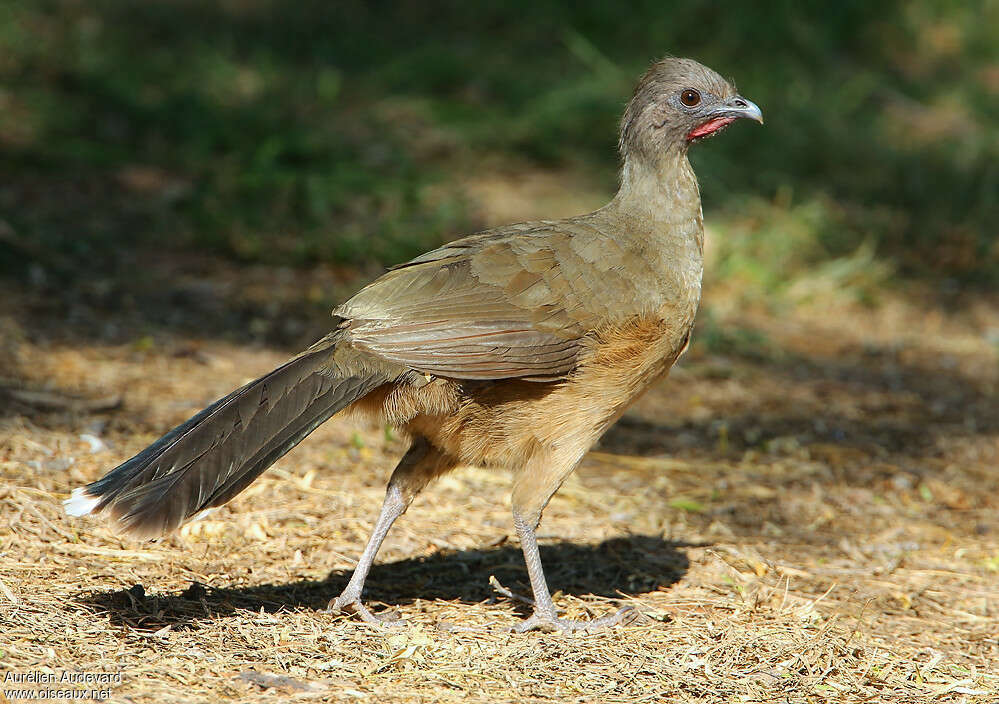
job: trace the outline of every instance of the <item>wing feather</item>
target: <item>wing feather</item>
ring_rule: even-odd
[[[520,224],[468,237],[425,254],[386,273],[334,312],[349,321],[347,326],[352,344],[376,356],[428,374],[464,379],[495,379],[518,378],[538,380],[562,379],[574,369],[586,335],[609,317],[613,305],[632,289],[624,268],[615,266],[620,249],[596,227],[571,221]],[[584,234],[604,243],[601,277],[580,276],[580,271],[593,271],[573,243],[573,235]]]

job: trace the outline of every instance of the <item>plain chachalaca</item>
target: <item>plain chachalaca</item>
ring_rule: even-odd
[[[703,238],[702,213],[697,182],[687,157],[688,146],[720,131],[740,117],[763,122],[760,110],[713,71],[692,60],[669,58],[654,64],[640,80],[621,122],[619,147],[623,161],[619,192],[605,207],[570,219],[508,225],[465,237],[395,267],[335,310],[333,332],[277,369],[222,398],[98,480],[74,491],[65,504],[71,515],[107,512],[123,531],[148,538],[170,532],[207,509],[225,504],[324,421],[348,408],[377,414],[412,437],[412,444],[392,474],[373,533],[348,584],[330,608],[351,610],[367,621],[383,621],[360,602],[365,577],[389,528],[430,481],[460,464],[513,469],[512,510],[534,594],[534,613],[515,629],[581,630],[617,624],[626,610],[588,622],[558,619],[540,562],[535,530],[550,498],[596,440],[650,384],[665,375],[687,345],[701,293]]]

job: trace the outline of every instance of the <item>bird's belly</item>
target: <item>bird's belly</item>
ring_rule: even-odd
[[[516,468],[523,465],[538,451],[556,449],[581,456],[626,409],[635,399],[666,374],[686,345],[690,329],[689,323],[674,316],[665,320],[656,315],[602,328],[588,337],[588,345],[576,370],[565,381],[541,383],[518,380],[478,383],[446,382],[454,385],[460,399],[451,413],[417,416],[404,425],[412,432],[427,437],[432,443],[467,464]]]

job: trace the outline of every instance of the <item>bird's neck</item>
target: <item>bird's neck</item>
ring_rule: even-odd
[[[684,149],[666,151],[654,161],[626,157],[622,168],[620,189],[607,208],[618,212],[638,225],[642,236],[678,244],[694,244],[699,254],[703,248],[703,231],[701,205],[697,181]]]
[[[684,151],[663,155],[656,164],[626,159],[621,176],[621,186],[616,197],[602,210],[617,223],[615,240],[633,251],[645,262],[645,268],[655,279],[653,284],[658,296],[651,304],[654,309],[668,305],[671,318],[691,324],[700,298],[703,269],[703,222],[697,181]]]

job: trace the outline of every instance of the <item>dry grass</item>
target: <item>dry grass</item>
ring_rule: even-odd
[[[219,394],[282,360],[284,353],[211,340],[161,339],[155,346],[24,340],[4,346],[7,384],[51,394],[47,406],[35,397],[7,397],[0,408],[0,505],[0,672],[122,672],[114,699],[131,702],[320,700],[386,702],[487,701],[983,702],[999,700],[999,420],[995,331],[999,326],[999,306],[983,304],[946,314],[922,303],[888,302],[875,310],[803,311],[774,320],[741,315],[729,322],[763,331],[768,357],[700,347],[618,425],[554,499],[542,524],[544,556],[559,607],[579,618],[631,603],[644,614],[635,624],[596,635],[508,634],[524,607],[493,592],[489,577],[526,592],[526,576],[508,515],[507,476],[476,469],[462,470],[431,488],[392,531],[369,582],[368,599],[396,607],[411,625],[384,632],[322,610],[345,583],[373,520],[388,472],[405,446],[387,432],[343,420],[329,423],[224,510],[157,544],[116,539],[101,522],[67,519],[58,505],[71,487],[93,479]],[[60,403],[69,392],[97,400],[122,395],[119,410]]]

